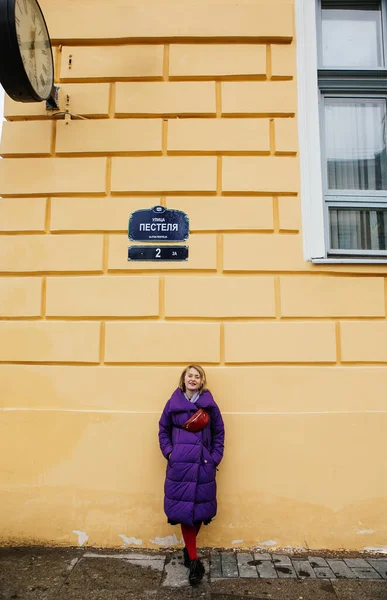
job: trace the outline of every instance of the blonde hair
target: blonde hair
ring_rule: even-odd
[[[207,384],[206,375],[204,370],[200,365],[196,364],[190,364],[185,368],[180,377],[179,383],[179,387],[183,394],[186,390],[185,381],[186,372],[187,373],[189,369],[194,369],[199,372],[199,373],[201,377],[201,384],[199,390],[200,394],[207,389]]]

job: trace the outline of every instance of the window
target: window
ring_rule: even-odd
[[[379,1],[347,1],[321,0],[319,7],[321,44],[319,50],[319,65],[323,68],[341,68],[352,67],[358,69],[365,69],[383,66],[382,29],[381,6]]]
[[[325,260],[342,262],[387,260],[387,149],[386,144],[387,82],[387,0],[299,0],[296,9],[298,43],[300,143],[304,227],[307,239],[304,243],[306,257],[313,260]]]

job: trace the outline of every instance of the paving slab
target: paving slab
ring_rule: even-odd
[[[182,551],[168,556],[166,560],[161,586],[164,587],[177,588],[182,589],[180,588],[190,587],[189,580],[189,569],[184,566],[184,559]],[[205,569],[205,574],[203,578],[203,583],[209,581],[210,567],[209,558],[206,556],[199,556]]]
[[[254,563],[257,569],[258,577],[263,578],[273,579],[278,578],[277,570],[275,570],[271,555],[269,553],[259,552],[254,552]]]
[[[318,567],[328,567],[328,565],[327,561],[323,558],[322,557],[308,556],[308,559],[310,563],[313,568]]]
[[[205,568],[205,574],[202,581],[209,582],[210,576],[209,578],[210,572],[210,560],[208,556],[199,556],[203,565]]]
[[[211,553],[210,562],[210,575],[211,579],[220,578],[222,577],[221,555],[219,552],[218,552],[213,552]]]
[[[379,573],[371,567],[367,568],[352,568],[352,570],[357,578],[364,579],[382,579]]]
[[[210,600],[245,600],[250,597],[255,600],[300,600],[301,597],[304,600],[337,600],[335,596],[331,582],[318,580],[267,580],[246,578],[246,579],[215,580],[211,585],[212,595]]]
[[[303,578],[309,579],[312,578],[312,579],[317,577],[314,571],[309,562],[310,561],[304,560],[297,560],[293,559],[292,562],[294,568],[296,572],[298,577],[302,579]]]
[[[286,555],[277,554],[273,554],[272,557],[273,562],[282,566],[292,566],[292,563],[290,557]]]
[[[254,556],[255,560],[262,560],[260,561],[267,560],[272,560],[272,555],[266,552],[254,552]]]
[[[328,567],[315,567],[314,570],[315,573],[317,578],[326,579],[335,579],[336,577],[331,569],[327,566]]]
[[[167,557],[166,558],[166,563],[169,562],[173,565],[184,565],[184,557],[183,550],[176,550],[178,551],[174,552]]]
[[[372,581],[336,580],[331,583],[337,598],[332,598],[332,600],[386,600],[387,596],[387,581]]]
[[[364,559],[360,558],[352,558],[350,559],[344,559],[344,561],[347,565],[348,567],[353,568],[367,568],[370,566],[369,565]]]
[[[367,559],[367,562],[380,574],[383,579],[387,579],[387,560],[385,559]]]
[[[164,575],[162,583],[162,587],[167,587],[180,588],[189,586],[188,577],[188,569],[184,565],[183,552],[178,552],[168,556],[165,563]]]
[[[239,576],[243,578],[258,578],[257,568],[256,567],[254,557],[252,553],[237,553],[237,561],[239,573]]]
[[[273,554],[273,562],[279,578],[297,578],[297,575],[293,566],[291,560],[288,556],[284,555],[277,554]]]
[[[350,579],[355,578],[355,574],[353,572],[346,564],[343,560],[331,559],[327,559],[328,564],[336,576],[337,578],[341,578]]]
[[[239,574],[236,555],[235,553],[227,552],[221,552],[222,573],[223,577],[230,578],[238,578]]]
[[[256,563],[260,563],[261,564],[257,564],[257,568],[258,576],[263,579],[274,579],[278,578],[278,576],[277,572],[274,567],[273,563],[271,561],[267,561],[263,560],[265,561],[256,561]]]

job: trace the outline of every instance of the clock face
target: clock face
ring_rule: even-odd
[[[15,24],[20,53],[25,71],[31,84],[37,95],[44,99],[49,96],[53,85],[53,67],[52,54],[50,40],[46,24],[42,13],[39,6],[35,0],[15,0]]]

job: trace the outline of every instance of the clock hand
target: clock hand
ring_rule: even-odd
[[[47,49],[48,45],[46,41],[41,41],[43,42],[38,41],[34,42],[35,41],[30,41],[26,42],[21,42],[18,46],[22,49],[32,50],[37,49]]]
[[[31,47],[32,49],[30,50],[32,65],[33,63],[33,71],[35,82],[36,87],[37,85],[37,66],[36,59],[35,44],[36,43],[32,42]]]
[[[28,48],[31,60],[33,59],[34,47],[35,34],[33,29],[30,29],[30,39],[28,43]]]

